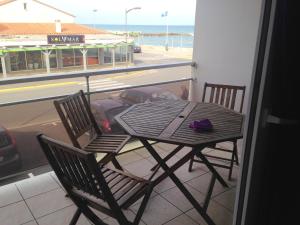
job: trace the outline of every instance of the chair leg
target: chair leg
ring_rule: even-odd
[[[180,146],[178,146],[170,153],[162,160],[166,161],[169,160],[171,158],[183,148],[185,146],[178,145]],[[159,168],[156,168],[161,166],[157,163],[156,165],[151,168],[151,171],[153,171],[157,169]]]
[[[95,225],[109,225],[105,223],[87,206],[87,205],[85,201],[80,198],[73,195],[70,195],[70,197],[78,208],[73,217],[71,221],[70,225],[75,225],[78,220],[81,213],[83,213],[85,217],[89,220]]]
[[[138,225],[140,221],[144,211],[147,205],[147,201],[148,202],[152,192],[153,188],[152,186],[145,195],[143,199],[139,209],[133,223],[133,225]]]
[[[194,157],[196,156],[193,155],[190,160],[188,171],[191,172],[192,170],[193,163],[194,161]]]
[[[80,216],[81,212],[81,211],[78,207],[74,215],[73,216],[71,221],[69,225],[75,225],[77,222]]]
[[[111,161],[115,167],[115,168],[123,171],[123,169],[115,157],[114,155]]]
[[[235,159],[234,161],[235,157],[235,154],[236,148],[234,147],[231,158],[229,171],[228,180],[231,180],[232,178],[232,174],[233,166]]]
[[[82,213],[88,218],[86,219],[89,219],[93,224],[98,225],[107,225],[109,224],[105,223],[97,216],[96,215],[91,209],[88,208],[90,207],[84,206],[82,207],[81,208]]]
[[[215,183],[216,179],[216,177],[213,173],[212,175],[209,186],[207,190],[207,193],[203,204],[203,208],[205,211],[206,212],[208,208],[208,207],[211,197]]]
[[[233,152],[235,156],[235,161],[236,165],[239,165],[239,162],[237,150],[237,141],[234,141],[234,145]]]

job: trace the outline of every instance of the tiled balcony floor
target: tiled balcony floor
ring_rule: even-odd
[[[76,208],[70,199],[65,197],[65,194],[53,171],[44,174],[30,178],[0,187],[0,225],[68,225]],[[187,225],[206,224],[201,217],[183,195],[177,188],[170,179],[166,179],[156,187],[145,211],[140,224],[147,225]],[[212,199],[209,204],[208,213],[217,225],[228,225],[232,223],[232,218],[236,186],[238,167],[234,167],[233,181],[228,182],[230,188],[223,188],[217,181],[214,188]],[[204,198],[211,174],[207,170],[205,166],[201,164],[194,164],[194,170],[190,173],[187,169],[188,165],[186,164],[176,171],[176,175],[182,180],[187,188],[200,203]],[[139,176],[147,177],[150,173],[150,169],[155,163],[149,154],[145,149],[138,149],[138,150],[119,156],[119,160],[125,169]],[[166,144],[156,144],[155,147],[161,155],[165,155],[174,147]],[[139,201],[124,212],[129,218],[133,217],[138,207]],[[100,213],[98,213],[105,222],[109,224],[117,224],[116,221]],[[90,223],[82,214],[77,225],[89,225]],[[228,170],[218,169],[225,179],[227,178]],[[184,150],[175,157],[180,156]]]

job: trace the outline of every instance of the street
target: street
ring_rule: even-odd
[[[22,159],[22,167],[20,171],[31,169],[46,164],[46,160],[36,140],[36,136],[39,132],[64,141],[69,141],[65,131],[60,122],[52,101],[46,101],[2,107],[0,111],[0,124],[8,129],[16,139],[17,147]],[[109,75],[91,77],[90,82],[90,91],[98,91],[113,88],[120,88],[166,81],[177,79],[188,78],[191,76],[191,68],[188,66],[163,69],[157,69]],[[81,89],[86,90],[86,83],[84,79],[64,79],[56,81],[39,82],[2,86],[0,90],[0,103],[4,103],[67,94],[71,94]],[[136,54],[134,63],[137,65],[167,63],[186,61],[189,59],[182,59],[166,57],[161,54],[156,55],[153,53],[144,53],[140,54]],[[119,92],[110,92],[92,95],[91,99],[103,99],[117,96]],[[180,84],[176,83],[161,86],[165,89],[180,95]],[[10,174],[18,171],[6,171],[6,174],[0,174],[0,178]],[[181,84],[187,85],[187,81]]]

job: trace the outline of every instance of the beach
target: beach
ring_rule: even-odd
[[[189,48],[169,47],[167,52],[164,46],[159,46],[145,45],[141,45],[142,51],[144,53],[153,53],[162,55],[168,58],[175,58],[191,60],[192,59],[193,49],[194,48]]]

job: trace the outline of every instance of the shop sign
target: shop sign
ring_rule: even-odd
[[[70,44],[85,43],[85,36],[83,35],[47,35],[48,44]]]

